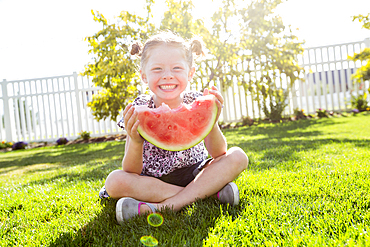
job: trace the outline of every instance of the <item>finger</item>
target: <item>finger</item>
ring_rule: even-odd
[[[135,107],[130,107],[130,109],[127,109],[129,110],[125,113],[124,117],[125,125],[127,122],[131,117],[135,109],[133,108]]]
[[[131,132],[132,127],[136,120],[137,114],[134,110],[135,109],[131,110],[130,110],[127,115],[126,114],[127,119],[125,119],[125,126],[127,126],[127,130],[128,128]]]
[[[203,94],[203,96],[205,96],[209,94],[209,92],[208,88],[205,88]]]
[[[224,102],[224,100],[222,96],[219,91],[215,90],[210,90],[209,92],[214,95],[217,99],[218,100],[219,100],[222,105]]]
[[[140,122],[141,121],[137,120],[132,127],[131,131],[134,133],[138,133],[137,130],[140,123]]]
[[[216,99],[216,103],[218,107],[218,108],[220,112],[223,107],[223,103],[221,101],[217,100]]]
[[[132,105],[130,102],[125,108],[123,112],[123,115],[124,117],[127,112],[132,106]]]
[[[139,134],[138,130],[139,124],[140,126],[140,122],[141,121],[137,120],[136,121],[133,125],[131,130],[131,134],[135,137],[136,140],[143,139],[141,135]]]

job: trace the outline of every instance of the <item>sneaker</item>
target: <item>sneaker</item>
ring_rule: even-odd
[[[102,199],[110,197],[107,192],[105,188],[105,186],[103,186],[99,192],[99,198]]]
[[[220,201],[220,202],[225,204],[229,204],[232,206],[238,205],[239,201],[239,191],[237,186],[234,182],[230,182],[225,186],[217,193],[217,197]]]
[[[123,225],[125,221],[134,217],[137,215],[140,215],[140,206],[143,204],[147,205],[151,210],[153,214],[157,211],[156,207],[150,203],[142,202],[139,201],[129,197],[123,197],[117,201],[116,208],[116,218],[117,222],[121,225]]]

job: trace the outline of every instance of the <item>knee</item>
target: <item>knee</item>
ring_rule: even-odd
[[[233,147],[228,150],[228,152],[229,154],[232,159],[233,164],[236,164],[241,171],[247,169],[249,161],[248,157],[244,151],[241,148],[237,147]]]
[[[118,198],[122,197],[122,195],[128,194],[128,192],[130,185],[127,180],[126,177],[126,172],[125,172],[121,170],[115,170],[109,174],[105,182],[105,187],[108,194],[113,198]]]

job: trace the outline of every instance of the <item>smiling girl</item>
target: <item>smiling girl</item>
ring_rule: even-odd
[[[199,199],[214,196],[223,203],[227,203],[233,206],[239,204],[239,194],[238,187],[232,181],[243,171],[247,168],[248,159],[243,150],[237,147],[227,148],[226,140],[219,128],[217,121],[204,141],[191,148],[181,151],[169,151],[161,149],[144,140],[137,131],[139,122],[136,118],[135,106],[146,105],[150,108],[155,108],[164,103],[171,108],[177,108],[181,103],[190,104],[199,96],[212,94],[217,98],[218,111],[217,120],[220,115],[224,100],[217,88],[213,86],[202,93],[185,91],[195,72],[193,53],[197,55],[203,54],[202,45],[199,40],[186,41],[173,33],[168,32],[158,34],[147,41],[144,46],[138,43],[133,45],[131,54],[141,56],[140,72],[142,81],[149,86],[152,95],[141,95],[125,108],[122,119],[117,124],[128,132],[125,148],[125,153],[122,163],[122,169],[111,172],[106,179],[105,186],[100,193],[101,198],[109,196],[119,199],[116,206],[116,216],[118,223],[122,224],[133,216],[153,212],[167,208],[177,211]]]

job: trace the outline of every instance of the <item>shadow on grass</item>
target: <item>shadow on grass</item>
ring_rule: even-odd
[[[105,181],[105,179],[108,175],[108,174],[114,170],[119,169],[121,165],[120,161],[112,161],[114,162],[100,163],[96,163],[91,165],[91,167],[81,172],[73,169],[70,171],[64,172],[58,175],[46,178],[38,179],[24,184],[20,184],[17,188],[26,188],[41,185],[45,185],[54,183],[58,183],[59,188],[63,187],[67,187],[74,183],[90,181],[97,181],[101,180]],[[100,185],[103,186],[103,183]]]
[[[319,149],[324,145],[339,144],[350,144],[356,147],[370,147],[370,140],[362,140],[340,139],[333,139],[309,140],[299,141],[301,140],[290,141],[283,141],[273,142],[267,138],[261,140],[244,142],[237,145],[247,152],[247,154],[254,155],[263,155],[258,158],[263,161],[259,166],[255,166],[251,163],[254,161],[250,159],[250,164],[249,169],[256,170],[261,170],[268,169],[276,167],[279,163],[284,162],[288,162],[293,163],[302,161],[306,157],[300,152],[308,152],[313,151]],[[294,167],[289,167],[292,168],[294,171]]]
[[[277,123],[263,124],[256,126],[248,127],[244,127],[237,129],[230,129],[224,130],[225,135],[228,135],[228,133],[232,133],[232,135],[239,137],[247,134],[252,136],[256,136],[260,135],[267,136],[270,138],[285,138],[305,136],[317,136],[323,133],[317,130],[307,131],[306,129],[312,127],[316,125],[324,125],[324,126],[336,124],[339,124],[330,119],[324,119],[319,121],[303,120],[293,121],[282,123]]]
[[[237,217],[241,210],[240,206],[231,208],[220,204],[212,198],[198,201],[191,205],[176,213],[169,210],[161,213],[164,219],[163,225],[156,227],[150,226],[145,216],[139,216],[125,222],[123,226],[117,224],[115,217],[115,208],[116,200],[112,199],[105,199],[101,201],[102,209],[98,216],[86,224],[76,232],[69,232],[61,235],[49,246],[104,246],[108,245],[113,246],[142,246],[139,239],[143,236],[152,236],[158,240],[158,246],[202,246],[203,242],[207,237],[211,228],[215,227],[218,218],[222,212],[227,213],[233,217]]]
[[[106,142],[104,143],[78,144],[63,146],[57,146],[44,148],[25,150],[12,151],[11,153],[7,153],[0,156],[0,169],[5,168],[0,174],[3,174],[30,166],[40,164],[55,164],[60,165],[59,167],[82,165],[93,160],[118,160],[122,158],[124,151],[124,142]],[[54,169],[49,167],[48,169]]]
[[[225,131],[229,146],[237,146],[243,149],[250,157],[250,170],[261,170],[273,168],[282,162],[290,162],[292,163],[300,161],[305,158],[302,152],[310,152],[321,148],[321,146],[333,144],[350,144],[355,147],[370,147],[370,139],[364,139],[335,138],[335,135],[328,135],[328,132],[322,132],[316,128],[308,129],[315,125],[326,126],[340,125],[349,122],[345,119],[332,119],[328,118],[315,121],[303,120],[281,124],[270,124],[259,126],[248,127],[230,130]],[[257,157],[261,161],[259,165],[253,165],[253,157]],[[320,137],[326,133],[326,138]]]

